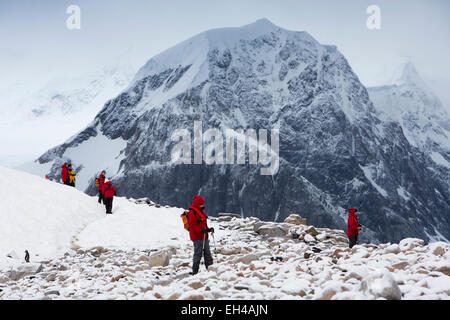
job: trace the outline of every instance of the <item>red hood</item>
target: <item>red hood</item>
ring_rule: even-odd
[[[349,213],[352,214],[356,214],[354,213],[358,210],[355,208],[349,208]]]
[[[112,182],[110,181],[106,182],[105,183],[105,184],[110,185],[111,185]]]
[[[197,208],[201,207],[199,206],[205,203],[205,200],[199,195],[198,195],[194,197],[193,202],[193,206],[197,207]]]
[[[67,168],[67,166],[68,165],[64,164],[60,167],[63,168]]]

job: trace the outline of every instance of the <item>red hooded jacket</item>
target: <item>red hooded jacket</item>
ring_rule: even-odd
[[[103,189],[105,178],[105,176],[101,174],[98,179],[99,181],[99,188],[98,186],[99,191],[101,191],[103,193],[102,191]]]
[[[116,193],[116,189],[112,185],[111,181],[109,181],[103,184],[102,193],[105,198],[113,198]]]
[[[347,232],[347,236],[358,236],[359,231],[357,227],[361,225],[358,222],[356,214],[355,215],[356,209],[354,208],[350,208],[349,210],[348,225]]]
[[[64,164],[60,167],[62,168],[61,177],[62,181],[65,182],[69,179],[69,173],[67,165],[68,164]]]
[[[208,228],[207,221],[208,216],[201,208],[200,210],[200,205],[204,204],[205,200],[200,196],[198,195],[194,197],[192,206],[189,209],[188,217],[189,227],[189,234],[191,240],[199,240],[208,239],[208,234],[202,233],[201,231],[206,228]]]

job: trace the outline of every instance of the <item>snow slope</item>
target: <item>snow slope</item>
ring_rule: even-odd
[[[38,261],[49,258],[54,258],[59,255],[74,247],[92,247],[100,245],[118,248],[152,248],[173,242],[169,239],[177,238],[181,241],[188,241],[187,234],[181,226],[179,214],[182,210],[178,208],[153,208],[144,210],[142,206],[137,205],[124,198],[114,198],[113,215],[106,215],[103,205],[97,203],[97,198],[89,196],[73,188],[22,172],[0,166],[0,192],[2,196],[0,204],[0,270],[17,262],[5,256],[14,251],[23,262],[24,250],[30,251],[32,261]]]
[[[2,196],[0,204],[0,232],[2,236],[0,243],[0,259],[10,252],[15,251],[19,257],[23,257],[23,252],[27,249],[33,257],[38,255],[42,258],[53,256],[70,248],[73,235],[80,231],[88,224],[103,217],[103,210],[93,198],[70,187],[52,182],[29,174],[2,167],[0,167],[0,192]]]

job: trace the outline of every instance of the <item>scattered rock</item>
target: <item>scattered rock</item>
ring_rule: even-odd
[[[305,232],[310,235],[314,237],[318,235],[320,233],[312,226],[310,226]]]
[[[237,290],[249,290],[249,287],[242,285],[236,285],[233,287]]]
[[[320,233],[322,234],[318,234],[315,238],[317,239],[315,240],[322,241],[323,241],[327,239],[328,238],[326,234],[327,233]]]
[[[439,246],[436,246],[433,251],[432,253],[437,256],[443,256],[446,252],[446,251],[443,247]]]
[[[240,263],[239,262],[246,264],[250,264],[253,261],[258,260],[259,258],[257,255],[253,254],[248,254],[246,255],[245,255],[236,259],[236,263]]]
[[[149,261],[149,257],[146,255],[140,255],[140,257],[139,255],[137,259],[136,257],[136,262],[147,262]]]
[[[280,288],[282,292],[296,296],[302,296],[302,297],[306,295],[306,291],[311,285],[309,281],[302,279],[291,279],[287,281],[286,281],[281,288]]]
[[[424,245],[424,240],[415,238],[405,238],[399,242],[399,246],[402,251],[409,250],[410,250],[416,247],[420,247]]]
[[[39,273],[43,268],[42,264],[36,263],[26,263],[13,267],[9,272],[8,270],[7,277],[12,280],[16,281],[26,276],[33,275]]]
[[[188,286],[196,290],[202,287],[203,287],[203,283],[200,281],[194,281],[190,283],[189,282]]]
[[[149,265],[152,267],[164,266],[168,266],[169,264],[171,255],[169,251],[161,251],[153,253],[149,256]]]
[[[240,218],[238,219],[242,218],[241,215],[233,213],[219,213],[218,216],[221,217]]]
[[[312,235],[308,234],[306,234],[303,240],[307,243],[311,243],[316,241],[314,237]]]
[[[398,244],[393,244],[384,249],[385,254],[386,253],[390,253],[397,254],[401,252],[400,247]]]
[[[112,278],[111,281],[112,282],[116,282],[123,278],[125,278],[125,275],[121,274],[117,276]]]
[[[255,231],[257,233],[264,236],[273,237],[283,237],[287,235],[287,231],[283,228],[279,226],[273,225],[263,225]]]
[[[402,296],[401,292],[395,280],[391,274],[386,270],[381,269],[374,272],[370,273],[362,280],[360,288],[363,292],[373,295],[376,298],[384,298],[388,300],[401,300]]]
[[[288,216],[284,221],[286,223],[297,225],[306,225],[306,219],[302,218],[300,215],[294,214],[292,214]]]
[[[51,273],[47,275],[45,279],[47,281],[52,282],[56,280],[57,274],[58,273]]]
[[[60,293],[58,290],[49,290],[44,293],[46,296],[53,295],[58,295],[59,297]]]
[[[392,268],[395,269],[400,270],[404,270],[408,265],[409,267],[409,263],[405,261],[401,262],[399,262],[392,265]]]
[[[336,296],[337,291],[335,288],[329,287],[321,291],[321,293],[316,296],[317,300],[331,300],[331,299],[335,294]]]

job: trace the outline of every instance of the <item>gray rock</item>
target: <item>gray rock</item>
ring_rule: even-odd
[[[218,216],[221,217],[225,217],[238,218],[242,218],[241,215],[240,215],[233,213],[219,213]]]
[[[238,263],[240,262],[245,264],[249,264],[253,261],[257,260],[260,258],[255,254],[249,254],[245,255],[236,259],[237,264]]]
[[[387,253],[397,254],[401,252],[400,248],[398,244],[393,244],[384,249],[384,252]]]
[[[395,280],[391,274],[386,270],[376,270],[378,271],[372,272],[364,277],[361,283],[360,289],[365,293],[373,296],[376,298],[384,298],[390,300],[401,300],[402,296],[401,292]]]
[[[283,221],[286,223],[288,223],[298,225],[306,225],[306,219],[303,218],[299,215],[295,214],[291,214]]]
[[[287,230],[279,226],[273,225],[269,226],[269,225],[259,227],[256,232],[261,235],[271,237],[283,237],[287,235]]]
[[[52,290],[45,291],[45,293],[43,293],[47,296],[52,295],[57,295],[59,296],[60,294],[58,290],[56,290],[52,289]]]
[[[34,275],[40,272],[43,268],[42,264],[38,263],[26,263],[14,267],[10,270],[7,273],[7,277],[12,280],[16,281],[26,276],[33,275]]]
[[[312,226],[311,226],[307,228],[305,232],[310,235],[314,237],[318,235],[320,233]]]
[[[149,259],[149,265],[152,267],[164,266],[168,266],[170,261],[171,255],[170,251],[168,250],[163,250],[165,251],[160,251],[150,254]]]
[[[405,238],[399,242],[399,246],[401,250],[410,250],[416,247],[422,247],[424,244],[424,240],[415,238]]]

